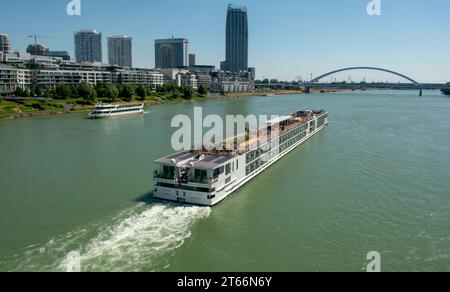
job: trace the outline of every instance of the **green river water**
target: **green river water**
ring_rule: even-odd
[[[147,107],[145,115],[105,120],[88,120],[85,113],[0,121],[0,271],[65,271],[68,252],[77,251],[81,256],[82,271],[365,271],[367,252],[378,251],[382,256],[382,271],[450,271],[450,98],[428,90],[421,98],[416,91],[367,91],[269,97],[255,97]],[[171,118],[177,114],[193,115],[193,106],[202,106],[205,114],[286,114],[301,108],[327,109],[330,114],[330,126],[277,163],[215,208],[185,206],[155,201],[151,198],[153,161],[172,152],[170,142],[173,131],[170,127]]]

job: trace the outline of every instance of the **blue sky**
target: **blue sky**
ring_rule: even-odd
[[[10,34],[13,49],[23,51],[31,40],[26,36],[32,33],[56,38],[44,38],[40,41],[47,47],[57,50],[68,50],[73,56],[73,33],[80,29],[96,29],[103,33],[104,61],[106,61],[106,37],[115,34],[125,34],[133,37],[133,56],[135,67],[154,67],[154,39],[173,36],[188,38],[191,42],[189,51],[197,54],[197,63],[218,65],[225,55],[225,18],[228,3],[242,4],[248,7],[250,38],[249,63],[257,68],[257,76],[292,80],[299,75],[306,77],[349,66],[376,66],[399,71],[421,82],[450,82],[450,0],[382,0],[382,16],[368,16],[365,9],[370,0],[279,0],[275,1],[259,0],[98,0],[82,0],[82,16],[67,16],[65,8],[69,0],[17,0],[12,1],[1,1],[0,31]]]

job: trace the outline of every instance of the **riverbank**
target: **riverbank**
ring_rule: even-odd
[[[253,92],[232,93],[226,94],[222,96],[224,97],[233,98],[237,98],[254,96],[258,96],[277,95],[275,96],[282,95],[301,94],[305,93],[301,90],[257,90]]]
[[[13,100],[0,100],[0,120],[14,119],[19,118],[33,117],[48,116],[80,112],[87,112],[93,110],[96,106],[93,104],[89,104],[81,98],[74,98],[76,99],[59,100],[49,99],[51,100],[35,99]],[[113,102],[116,104],[125,104],[142,103],[148,106],[153,105],[172,104],[197,101],[205,99],[205,97],[195,96],[192,99],[174,98],[151,97],[143,101],[138,100],[126,101],[121,101]],[[101,98],[96,101],[96,103],[111,103],[106,99]]]
[[[86,103],[82,98],[72,98],[74,99],[57,100],[53,99],[49,100],[36,99],[14,100],[0,100],[0,120],[21,118],[46,116],[90,111],[95,108],[95,105]],[[143,101],[134,100],[130,101],[124,101],[114,102],[119,104],[144,103],[146,106],[168,104],[187,103],[203,100],[216,99],[239,98],[266,95],[273,95],[302,94],[302,91],[294,90],[259,90],[254,92],[249,92],[226,94],[212,94],[205,96],[195,96],[191,99],[184,99],[180,97],[176,98],[171,98],[168,96],[153,96]],[[108,99],[99,98],[96,103],[109,103]]]

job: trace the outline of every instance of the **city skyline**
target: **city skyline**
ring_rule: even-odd
[[[343,3],[330,3],[326,1],[291,1],[261,6],[254,0],[232,1],[198,1],[194,3],[153,1],[134,0],[135,5],[130,6],[128,1],[119,0],[105,11],[106,0],[83,1],[82,16],[71,17],[65,14],[65,1],[42,0],[37,3],[19,1],[2,4],[7,11],[21,8],[22,15],[30,20],[25,23],[12,25],[12,19],[7,16],[0,19],[0,31],[9,34],[12,50],[24,51],[32,41],[26,37],[32,33],[56,37],[38,41],[52,50],[68,50],[73,57],[73,33],[85,28],[91,28],[103,33],[103,42],[107,43],[105,36],[121,34],[129,35],[134,41],[133,62],[136,67],[154,68],[154,39],[166,38],[172,35],[190,39],[190,51],[196,52],[198,64],[212,64],[218,66],[225,56],[224,38],[226,23],[226,8],[230,2],[246,6],[249,12],[249,65],[257,68],[257,78],[265,77],[292,80],[299,75],[308,76],[312,74],[316,76],[334,69],[350,66],[369,65],[394,69],[409,75],[422,82],[447,82],[450,75],[450,22],[445,12],[450,8],[448,1],[438,0],[431,5],[425,1],[383,1],[382,16],[368,16],[366,12],[367,1],[350,0]],[[192,8],[203,6],[209,13],[204,15]],[[132,15],[128,22],[116,21],[124,15]],[[39,17],[33,14],[39,7],[45,7]],[[107,56],[107,48],[103,45],[103,55]],[[173,19],[163,23],[162,19]],[[320,19],[327,19],[326,25]],[[275,54],[270,58],[266,58],[270,54]],[[188,7],[189,14],[184,13]]]

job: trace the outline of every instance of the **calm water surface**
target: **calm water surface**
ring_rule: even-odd
[[[369,251],[381,252],[383,271],[450,271],[450,99],[435,92],[426,92],[422,98],[415,92],[378,91],[248,98],[148,107],[146,115],[98,121],[86,120],[85,113],[49,117],[0,121],[0,271],[47,271],[64,270],[70,260],[66,255],[72,251],[80,252],[82,269],[86,271],[363,271],[367,262],[365,258]],[[193,115],[193,106],[203,106],[205,114],[286,114],[301,108],[325,108],[330,112],[331,126],[293,152],[215,208],[191,207],[153,201],[151,197],[153,161],[170,153],[171,119],[176,114]]]

